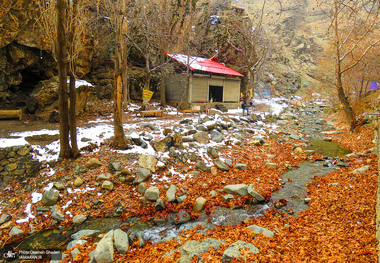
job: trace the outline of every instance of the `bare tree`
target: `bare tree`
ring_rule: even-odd
[[[334,52],[335,78],[335,86],[337,90],[339,99],[342,104],[346,116],[350,124],[351,130],[354,130],[357,126],[361,124],[361,120],[357,116],[347,93],[348,89],[344,87],[344,83],[343,79],[346,73],[359,65],[372,48],[378,44],[380,40],[378,37],[373,38],[373,35],[377,35],[376,29],[379,24],[378,1],[352,0],[334,0],[333,2],[324,3],[319,6],[324,10],[330,10],[324,12],[329,18],[331,23],[329,29],[331,39]],[[375,40],[368,42],[369,39]]]

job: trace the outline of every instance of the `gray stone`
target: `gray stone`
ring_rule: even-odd
[[[97,263],[112,263],[114,259],[114,248],[113,244],[114,236],[114,230],[110,230],[99,242],[95,250],[95,257],[94,257]]]
[[[97,176],[96,181],[110,180],[109,179],[111,178],[111,174],[109,173],[105,174],[103,173]]]
[[[152,186],[148,188],[145,192],[145,194],[144,194],[146,199],[152,201],[156,201],[159,197],[160,191],[159,193],[159,188],[155,186]]]
[[[118,162],[113,162],[112,164],[111,162],[112,169],[116,171],[121,171],[122,168],[120,163]]]
[[[160,198],[156,200],[155,205],[155,210],[158,211],[164,210],[166,208],[162,199],[160,199]]]
[[[193,171],[191,172],[194,177],[199,177],[199,175],[200,175],[198,171]]]
[[[17,153],[19,156],[25,156],[32,150],[30,149],[32,148],[25,146],[21,148]]]
[[[226,194],[228,195],[224,195],[222,198],[223,200],[227,202],[233,199],[235,197],[231,194]]]
[[[77,245],[77,244],[82,245],[86,243],[88,241],[84,240],[74,240],[70,241],[67,245],[66,250],[68,250],[73,247]]]
[[[10,237],[20,235],[24,233],[23,231],[15,226],[10,230],[9,235]]]
[[[209,137],[207,132],[198,132],[194,134],[193,135],[194,142],[195,141],[199,143],[205,144],[209,143]]]
[[[296,119],[296,116],[294,114],[290,113],[283,113],[282,116],[284,119],[289,120]]]
[[[241,163],[237,164],[233,167],[240,170],[244,170],[247,169],[247,165],[245,164],[239,164]]]
[[[195,127],[198,131],[202,131],[207,132],[208,130],[208,128],[206,126],[202,125],[198,125]]]
[[[288,125],[289,121],[287,120],[278,120],[277,123],[279,126],[284,126]]]
[[[273,237],[274,236],[274,232],[271,231],[265,228],[255,225],[251,225],[251,226],[246,227],[251,229],[256,233],[264,233],[262,234],[269,237]]]
[[[174,224],[182,224],[190,221],[191,219],[190,215],[185,211],[179,211],[177,215],[176,213],[174,220]]]
[[[65,188],[65,187],[62,183],[56,182],[55,184],[54,182],[54,187],[58,190],[64,190]]]
[[[165,170],[167,167],[167,165],[163,162],[160,161],[156,163],[158,164],[156,165],[158,169],[163,170]]]
[[[230,194],[243,196],[247,196],[248,194],[248,190],[247,192],[248,186],[244,184],[236,184],[234,185],[229,185],[225,186],[223,190],[227,193]]]
[[[224,252],[222,257],[221,262],[225,263],[226,262],[230,262],[234,259],[240,261],[239,258],[242,258],[244,262],[245,260],[246,262],[246,257],[242,252],[246,253],[246,252],[248,248],[249,253],[254,254],[260,253],[259,249],[255,246],[249,243],[239,240],[229,246]]]
[[[146,188],[145,183],[140,183],[137,188],[137,191],[142,195],[144,195],[146,190]]]
[[[154,131],[159,131],[160,129],[152,124],[153,123],[144,123],[140,125],[140,127],[145,128],[149,128]]]
[[[219,159],[215,159],[214,162],[215,166],[219,168],[220,170],[225,171],[229,171],[229,167],[222,161],[218,158]]]
[[[170,185],[170,186],[166,193],[167,198],[168,202],[172,202],[175,201],[176,197],[175,196],[176,192],[176,188],[175,185]]]
[[[52,213],[51,215],[53,219],[54,219],[59,222],[64,221],[65,219],[64,215],[60,212],[56,210],[57,206],[55,204],[51,209]]]
[[[300,140],[300,137],[299,136],[295,134],[291,134],[289,137],[290,139],[299,140]]]
[[[202,161],[198,161],[195,166],[197,168],[202,172],[209,171],[211,168],[205,165],[206,164]]]
[[[198,256],[200,259],[200,254],[209,251],[210,248],[215,249],[213,250],[219,249],[221,244],[224,244],[224,242],[211,238],[207,238],[202,241],[198,241],[192,240],[188,241],[180,247],[179,251],[180,249],[181,256],[179,260],[180,263],[190,262],[191,260],[194,256]]]
[[[215,130],[213,130],[211,134],[211,140],[218,143],[223,141],[224,138],[222,134],[219,132]]]
[[[87,218],[87,215],[80,214],[75,216],[74,216],[72,220],[74,224],[80,224],[84,222]]]
[[[151,155],[141,154],[138,161],[138,165],[143,168],[145,168],[149,170],[154,173],[156,170],[155,168],[157,163],[157,159],[153,156]]]
[[[292,151],[296,154],[301,154],[303,151],[301,147],[297,147]]]
[[[248,194],[250,195],[259,202],[265,201],[265,199],[260,193],[256,192],[252,185],[253,184],[250,184],[247,189]]]
[[[207,201],[206,199],[202,197],[198,197],[195,201],[193,209],[194,212],[197,212],[203,210],[205,206]]]
[[[208,155],[214,159],[219,158],[219,154],[218,153],[214,147],[208,147],[207,150]]]
[[[116,229],[115,231],[114,229],[114,243],[115,247],[119,253],[124,254],[125,254],[128,252],[129,246],[129,241],[128,234],[120,229]]]
[[[92,169],[96,168],[102,165],[102,163],[100,162],[101,161],[95,158],[91,158],[86,164],[86,167]]]
[[[216,176],[218,172],[218,169],[215,167],[211,167],[211,174],[214,176]]]
[[[225,159],[225,163],[229,166],[232,166],[233,164],[232,160],[230,159]]]
[[[99,231],[98,230],[94,230],[84,229],[86,230],[81,230],[71,235],[71,239],[76,240],[80,240],[85,236],[89,236],[93,235],[97,233],[99,233]]]
[[[76,248],[72,250],[70,254],[73,259],[79,254],[81,253],[78,248]]]
[[[177,199],[176,199],[178,203],[182,203],[187,197],[186,195],[182,195],[182,196],[177,197]]]
[[[150,170],[149,170],[145,168],[139,168],[137,172],[138,177],[139,177],[137,181],[139,183],[145,181],[150,178],[152,174],[151,174]]]
[[[0,225],[1,225],[9,221],[10,221],[11,217],[10,215],[6,214],[2,214],[0,218]]]
[[[59,197],[59,192],[57,190],[51,189],[52,190],[45,191],[42,197],[42,201],[44,206],[51,206],[56,204]]]
[[[111,191],[115,188],[114,187],[113,183],[107,180],[103,182],[101,187],[102,189],[106,189]]]
[[[368,165],[361,167],[354,170],[349,173],[353,174],[357,174],[364,173],[371,167]]]
[[[210,195],[211,197],[215,197],[217,194],[218,193],[214,190],[212,190],[211,192],[210,190]]]
[[[279,168],[278,164],[274,163],[266,163],[266,166],[269,168],[274,169],[278,169]]]

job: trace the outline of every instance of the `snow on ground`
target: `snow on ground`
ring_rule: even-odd
[[[87,127],[77,127],[77,133],[78,147],[81,148],[87,146],[90,142],[99,145],[103,141],[113,136],[113,124],[109,120],[102,118],[98,118],[97,120],[87,122],[91,125]],[[24,137],[44,134],[53,135],[59,134],[59,130],[51,130],[44,129],[37,131],[31,131],[12,133],[9,135],[14,138],[0,138],[0,146],[5,147],[16,146],[28,144]],[[32,145],[33,149],[37,150],[38,154],[33,157],[41,161],[50,161],[57,160],[60,148],[59,139],[43,147],[36,145]],[[161,129],[165,126],[175,125],[179,122],[175,120],[167,120],[153,119],[147,120],[137,117],[132,120],[139,123],[124,123],[123,127],[127,131],[134,131],[139,128],[144,123],[151,123],[160,128]],[[270,112],[253,112],[256,114],[262,115],[263,118],[266,114],[280,114],[283,109],[288,106],[285,102],[285,98],[274,98],[270,99],[255,99],[254,104],[265,104],[270,106]],[[158,156],[158,154],[149,143],[147,149],[143,149],[142,147],[136,146],[129,150],[119,151],[121,153],[136,153],[154,155]],[[242,111],[241,109],[229,109],[227,115],[230,116],[237,116],[241,115]],[[206,148],[197,152],[203,156],[206,164],[211,161],[207,158]],[[173,115],[177,114],[177,109],[169,106],[164,109],[165,111]],[[130,104],[127,111],[132,111],[139,108],[140,106],[136,104]],[[272,130],[276,130],[276,125],[268,125],[262,122],[258,124],[266,127]],[[154,133],[153,132],[149,134],[153,137],[153,140],[163,138],[163,135]],[[194,116],[190,117],[185,117],[197,122],[199,116]],[[221,146],[225,143],[216,143],[212,142],[210,146]],[[162,156],[167,156],[167,153],[161,153]],[[86,83],[79,83],[79,84],[83,85]],[[214,123],[211,120],[209,124]],[[235,140],[232,136],[231,140]],[[203,118],[205,115],[201,115]]]

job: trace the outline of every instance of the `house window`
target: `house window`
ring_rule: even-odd
[[[213,98],[212,102],[223,102],[223,86],[211,86],[210,84],[209,89],[209,101]]]

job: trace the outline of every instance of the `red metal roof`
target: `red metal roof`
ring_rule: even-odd
[[[189,59],[189,68],[191,71],[196,70],[204,71],[206,72],[219,74],[235,76],[244,77],[244,75],[221,64],[210,59],[199,57],[190,56]],[[180,63],[184,65],[187,65],[188,61],[188,55],[169,53],[165,52],[165,54],[174,59]]]

